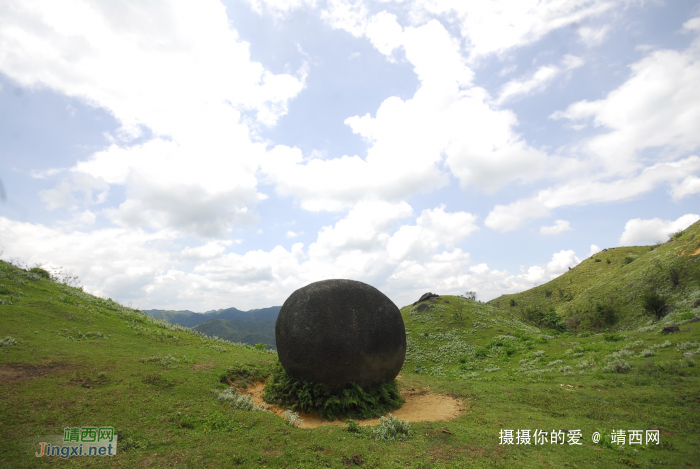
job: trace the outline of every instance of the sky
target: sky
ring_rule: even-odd
[[[373,0],[120,0],[1,0],[0,17],[0,257],[4,260],[77,275],[86,291],[133,307],[201,311],[231,307],[247,310],[283,304],[292,292],[315,281],[337,278],[358,280],[376,287],[401,308],[428,291],[449,296],[474,290],[481,301],[544,284],[604,248],[657,244],[700,219],[700,3],[691,1],[595,0]]]

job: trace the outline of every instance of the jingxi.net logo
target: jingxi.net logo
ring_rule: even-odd
[[[91,426],[89,427],[65,427],[63,436],[55,436],[41,437],[40,441],[33,443],[39,445],[39,449],[35,453],[35,457],[52,456],[57,456],[65,459],[75,456],[112,456],[116,455],[117,449],[117,441],[118,437],[114,432],[113,427],[105,427]]]

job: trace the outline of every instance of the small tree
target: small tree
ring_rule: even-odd
[[[654,289],[650,289],[642,295],[642,304],[644,309],[648,312],[654,315],[658,320],[662,319],[665,315],[663,311],[663,307],[665,306],[666,302],[665,298],[661,295]]]
[[[468,291],[466,292],[465,292],[464,296],[466,299],[475,300],[476,300],[477,296],[477,293],[473,291]]]

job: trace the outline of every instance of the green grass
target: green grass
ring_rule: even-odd
[[[677,233],[667,242],[659,246],[622,247],[603,250],[587,259],[564,274],[547,283],[520,293],[502,296],[488,302],[492,306],[543,327],[573,331],[600,330],[633,330],[643,325],[651,326],[660,314],[662,303],[676,306],[674,313],[662,319],[662,325],[670,325],[683,313],[692,313],[692,303],[700,297],[700,255],[694,254],[700,252],[700,221],[683,231]]]
[[[368,468],[529,467],[657,467],[691,467],[698,462],[697,436],[700,431],[700,369],[695,358],[685,359],[682,354],[697,351],[700,323],[690,321],[699,311],[680,306],[663,320],[680,325],[681,333],[661,334],[661,324],[648,321],[618,329],[610,334],[561,332],[537,329],[511,313],[510,309],[447,295],[401,311],[407,328],[408,352],[398,387],[446,393],[464,400],[467,411],[450,422],[410,422],[410,430],[400,422],[388,423],[378,430],[340,426],[299,429],[269,412],[245,410],[247,404],[235,394],[221,396],[233,384],[243,387],[270,375],[278,363],[276,354],[246,346],[209,338],[60,283],[0,261],[0,315],[0,442],[0,467],[22,468],[58,464],[57,458],[35,458],[27,440],[38,435],[61,435],[65,426],[112,425],[119,436],[118,455],[97,461],[94,457],[73,458],[64,464],[80,467],[218,467],[343,468],[354,460]],[[582,445],[499,445],[499,432],[504,429],[582,430]],[[621,448],[605,439],[597,445],[590,440],[594,430],[608,436],[613,429],[644,430],[661,429],[661,446]],[[640,257],[616,272],[642,264]],[[679,288],[688,288],[688,278],[681,276]]]

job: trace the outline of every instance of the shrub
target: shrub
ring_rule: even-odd
[[[559,368],[559,372],[563,372],[566,373],[571,371],[572,367],[567,365]]]
[[[618,359],[608,363],[603,369],[604,372],[624,373],[628,372],[631,368],[630,364],[626,361],[622,359]]]
[[[603,337],[606,342],[618,342],[624,340],[624,336],[618,335],[620,334],[611,333],[609,334],[604,334]]]
[[[540,350],[533,352],[534,359],[542,356],[546,353],[545,352],[544,350]]]
[[[641,357],[647,358],[648,357],[653,357],[655,354],[653,350],[651,349],[645,349],[640,353]]]
[[[669,271],[669,278],[671,281],[673,286],[675,287],[679,285],[680,279],[680,272],[678,269],[674,268],[670,268]]]
[[[265,402],[283,404],[293,410],[299,409],[307,413],[318,412],[320,416],[331,420],[340,415],[363,418],[375,418],[400,407],[403,403],[396,382],[390,383],[383,383],[363,388],[355,383],[350,384],[337,390],[329,391],[324,385],[298,380],[289,375],[279,364],[268,380],[265,389],[264,398]]]
[[[291,411],[292,410],[286,410],[283,412],[283,416],[287,424],[293,427],[300,427],[303,420],[299,418],[299,413]]]
[[[35,267],[31,269],[30,268],[29,272],[38,276],[42,278],[49,279],[51,278],[50,273],[47,271],[39,267]]]
[[[658,320],[662,319],[665,315],[663,309],[666,303],[666,299],[655,290],[651,289],[645,292],[642,296],[642,305],[645,310],[650,313],[654,315]]]
[[[679,343],[677,346],[677,350],[680,351],[688,350],[692,349],[696,349],[700,347],[700,345],[697,340],[693,342],[689,342]]]
[[[627,255],[623,260],[623,265],[627,265],[633,262],[635,259],[634,257]]]
[[[8,336],[3,339],[0,339],[0,347],[4,346],[8,346],[17,345],[18,343],[16,340],[9,336]]]
[[[606,262],[608,265],[612,263],[611,262],[610,259],[606,259]]]
[[[548,290],[550,289],[546,290],[545,291],[545,296],[546,298],[550,298],[552,295],[552,290]]]
[[[250,411],[255,411],[262,410],[262,407],[256,406],[251,396],[246,394],[244,395],[239,394],[234,388],[231,387],[220,393],[219,392],[218,398],[220,402],[231,403],[232,407],[237,410]]]
[[[361,429],[357,422],[355,420],[349,419],[347,421],[347,428],[346,430],[351,433],[357,434],[361,433]]]
[[[666,348],[672,346],[672,342],[671,342],[668,340],[666,340],[666,341],[660,344],[653,345],[652,348]]]
[[[500,371],[500,367],[495,367],[491,368],[488,368],[484,369],[485,374],[486,373],[490,373]]]
[[[378,441],[403,441],[411,437],[410,428],[410,422],[402,420],[389,414],[389,417],[381,417],[379,425],[373,430],[374,439]]]
[[[515,307],[517,305],[514,299],[511,299],[510,301],[510,305],[511,307]]]

